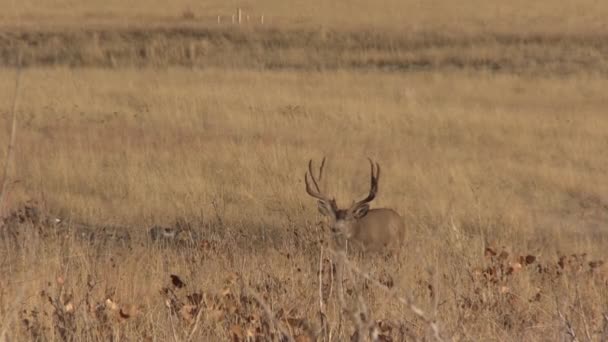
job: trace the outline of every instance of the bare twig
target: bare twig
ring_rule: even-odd
[[[3,177],[0,189],[0,212],[4,205],[4,199],[6,191],[7,186],[9,182],[9,174],[11,162],[13,155],[14,146],[16,137],[17,121],[17,105],[20,92],[20,85],[21,75],[20,58],[19,56],[18,66],[15,84],[15,94],[13,99],[12,108],[12,120],[11,131],[7,151],[5,165],[4,163]]]
[[[329,284],[329,288],[328,299],[332,298],[335,280],[334,282],[334,265],[332,260],[330,258],[329,263],[329,277],[330,275]],[[327,339],[328,341],[332,341],[333,331],[333,326],[329,331],[327,335]]]
[[[318,277],[319,285],[319,289],[318,287],[319,297],[319,315],[321,323],[321,327],[320,334],[325,338],[328,334],[327,321],[326,306],[323,297],[323,264],[324,258],[323,251],[323,247],[322,245],[320,250],[319,273]],[[330,273],[331,275],[331,268]]]
[[[438,341],[444,341],[444,339],[441,335],[440,329],[436,321],[429,319],[424,311],[415,305],[411,299],[399,295],[393,290],[370,276],[368,273],[361,270],[355,265],[348,261],[344,252],[339,252],[329,249],[329,251],[339,259],[341,264],[345,266],[350,270],[367,280],[373,285],[380,289],[408,307],[414,314],[428,325],[432,329],[434,338]]]
[[[204,311],[202,307],[204,299],[201,299],[198,305],[198,312],[196,316],[194,324],[190,332],[186,341],[190,341],[193,339],[194,335],[198,328],[199,324],[203,311]]]
[[[608,341],[608,313],[604,313],[603,316],[603,324],[602,335],[600,340],[603,341]]]
[[[343,317],[343,309],[345,308],[344,291],[344,264],[342,258],[336,258],[336,255],[330,247],[329,251],[333,254],[332,263],[332,275],[333,273],[333,260],[337,259],[335,263],[337,272],[336,277],[337,290],[339,306],[338,311],[338,325],[337,330],[338,338],[340,338],[342,333]],[[343,258],[346,259],[346,253]]]
[[[174,326],[172,314],[170,307],[168,311],[168,312],[171,329],[173,337],[174,342],[176,342],[180,341],[178,337]]]
[[[579,314],[581,318],[584,330],[585,336],[588,341],[592,340],[587,321],[582,305],[578,283],[576,283],[575,287],[576,299],[579,309]]]
[[[558,308],[558,314],[562,320],[564,324],[566,330],[566,334],[570,337],[570,341],[573,342],[577,342],[579,341],[570,322],[562,313]]]
[[[218,222],[219,226],[223,228],[224,227],[224,223],[222,217],[222,216],[220,213],[218,205],[215,199],[214,198],[211,202],[212,206],[214,210],[215,215]]]
[[[319,300],[320,312],[325,315],[325,307],[323,297],[323,293],[322,289],[323,283],[323,249],[322,245],[320,250],[319,271],[319,276],[318,274],[319,282],[319,290],[318,288],[319,294]]]

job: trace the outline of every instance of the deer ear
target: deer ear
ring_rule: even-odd
[[[318,209],[321,214],[325,216],[327,216],[331,218],[335,218],[335,213],[331,204],[325,201],[318,200]]]
[[[364,204],[357,207],[353,210],[352,214],[355,219],[359,219],[363,217],[368,214],[369,209],[369,205],[368,204]]]

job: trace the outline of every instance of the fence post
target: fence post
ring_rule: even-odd
[[[241,24],[242,20],[242,12],[240,8],[237,8],[238,23]]]
[[[263,13],[260,17],[260,23],[263,24],[264,24],[264,17]]]

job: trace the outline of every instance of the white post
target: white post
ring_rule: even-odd
[[[264,15],[261,15],[260,18],[260,23],[263,24],[264,24]]]
[[[217,18],[217,23],[220,24],[221,22],[221,16],[218,15]]]
[[[242,20],[242,12],[240,8],[237,8],[238,23],[241,24]]]

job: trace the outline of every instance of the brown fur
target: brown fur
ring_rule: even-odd
[[[351,221],[349,243],[360,245],[364,251],[379,252],[388,249],[398,249],[403,241],[405,228],[401,217],[395,210],[388,208],[378,208],[369,210],[367,214],[360,219]]]

